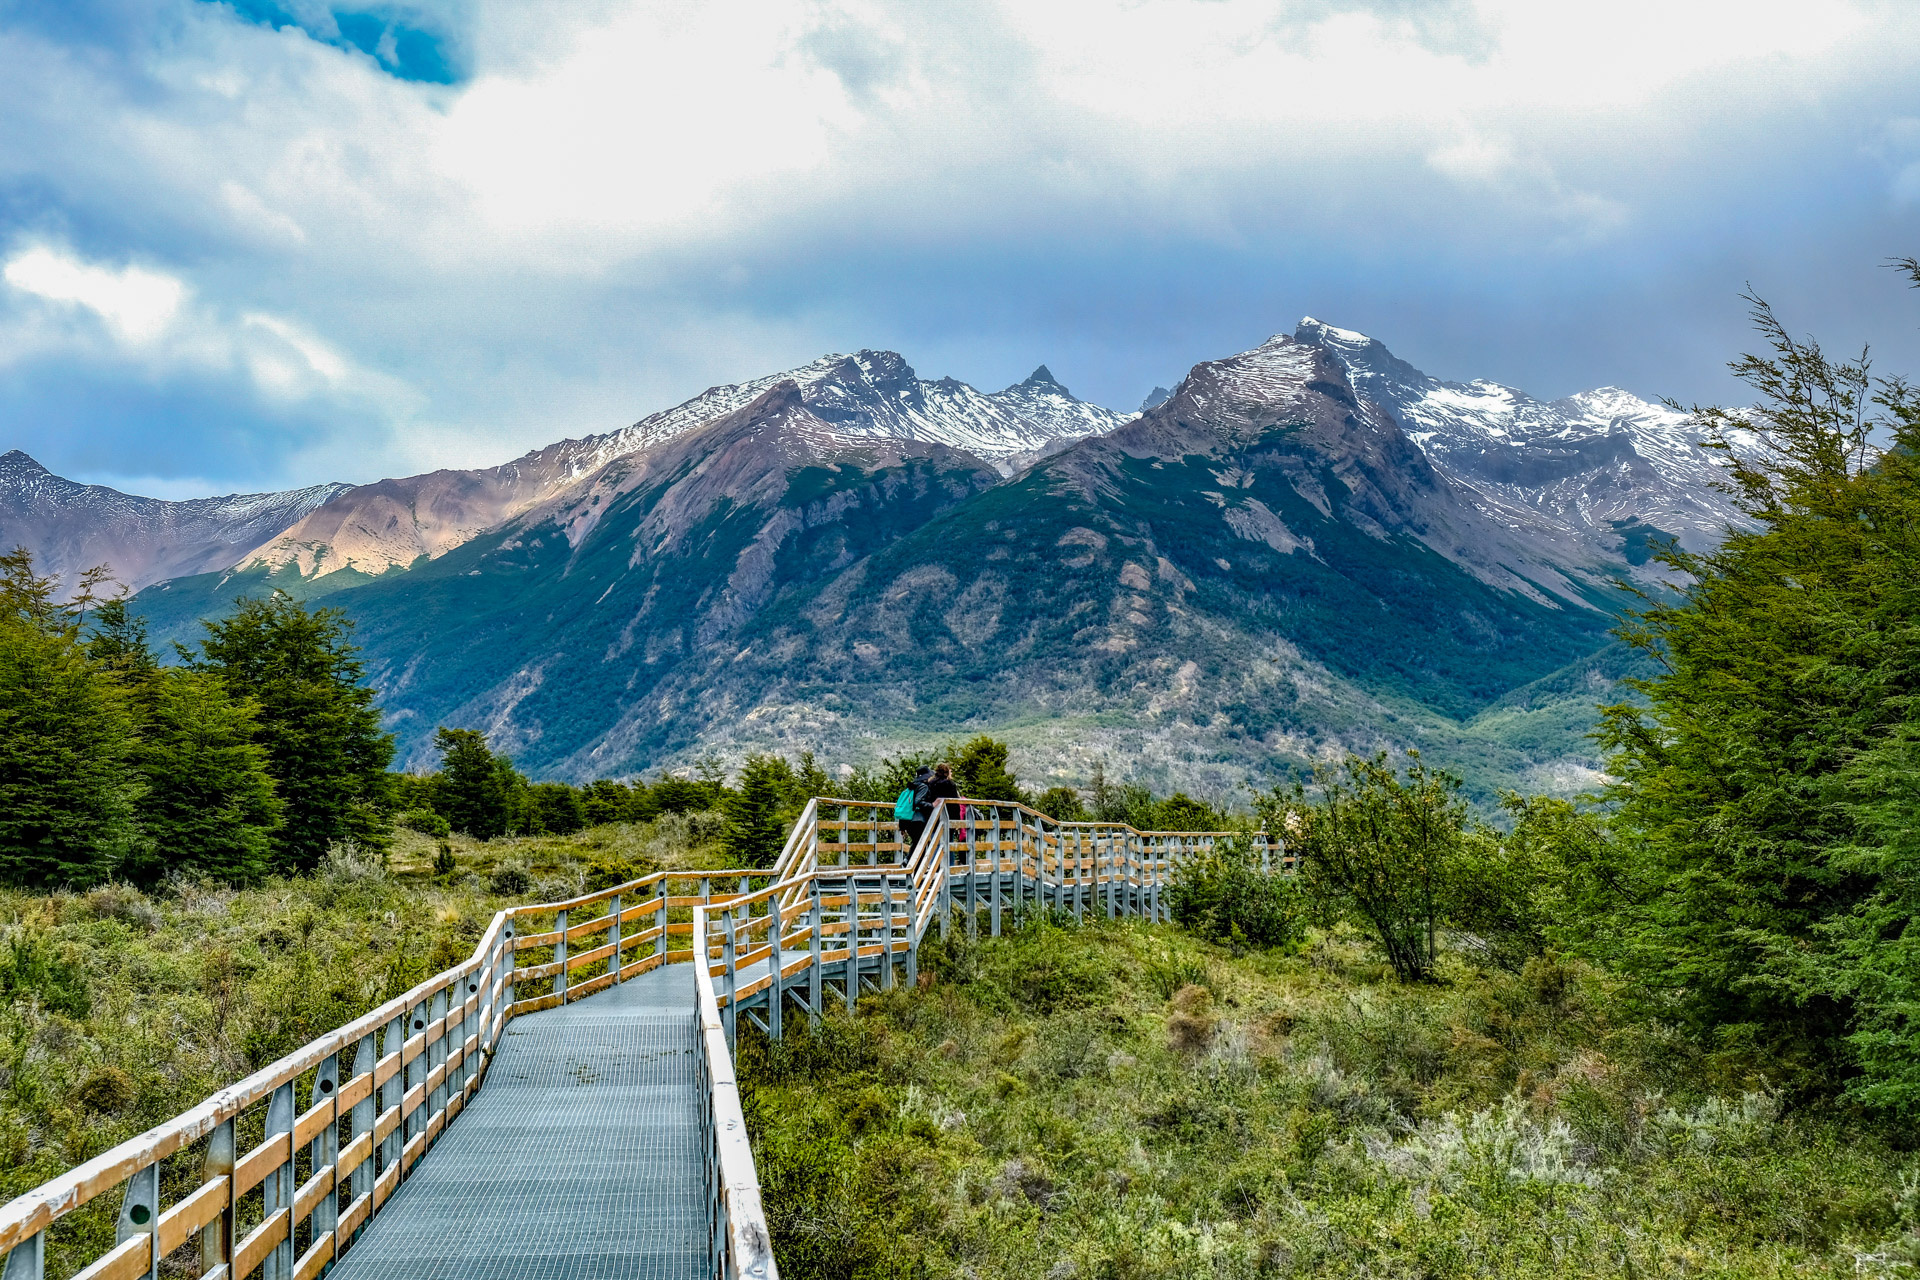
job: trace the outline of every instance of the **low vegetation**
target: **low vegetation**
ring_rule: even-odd
[[[1295,946],[1258,952],[1213,944],[1176,927],[1032,918],[1006,938],[973,940],[962,927],[922,961],[923,988],[864,998],[855,1017],[838,1014],[775,1045],[750,1034],[740,1052],[744,1097],[777,1252],[786,1280],[899,1276],[1121,1280],[1132,1277],[1403,1276],[1771,1276],[1908,1274],[1920,1254],[1915,1215],[1920,1164],[1847,1109],[1792,1107],[1761,1069],[1727,1062],[1630,1014],[1614,981],[1592,966],[1544,954],[1513,974],[1441,949],[1433,982],[1408,985],[1352,927],[1314,928]]]

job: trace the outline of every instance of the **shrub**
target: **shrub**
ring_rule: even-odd
[[[451,834],[451,827],[446,818],[430,808],[413,808],[400,813],[395,820],[397,826],[431,837],[443,838]]]
[[[91,1007],[91,995],[86,975],[80,962],[60,952],[51,941],[21,930],[13,934],[6,949],[0,952],[0,997],[9,1003],[35,998],[45,1009],[77,1018],[85,1017]]]
[[[496,895],[517,897],[526,894],[531,887],[532,881],[526,869],[516,864],[505,864],[495,869],[488,882],[489,891]]]
[[[1212,849],[1175,867],[1169,891],[1169,904],[1174,921],[1207,939],[1261,947],[1277,947],[1293,943],[1299,936],[1302,924],[1299,889],[1293,879],[1263,872],[1247,843],[1223,840]]]

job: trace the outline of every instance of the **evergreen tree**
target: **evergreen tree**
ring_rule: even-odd
[[[1024,797],[1008,767],[1009,746],[983,734],[969,741],[952,754],[951,761],[962,796],[983,800],[1024,801]]]
[[[1089,820],[1089,815],[1078,791],[1069,787],[1052,787],[1040,796],[1033,806],[1041,812],[1061,822],[1083,822]]]
[[[130,878],[150,882],[176,870],[236,884],[254,883],[268,872],[282,809],[267,770],[267,750],[259,744],[255,704],[230,698],[217,676],[175,670],[149,675],[153,695],[134,762],[147,789],[137,811],[149,846],[125,868]]]
[[[130,685],[142,684],[159,669],[150,647],[145,619],[130,614],[124,598],[113,598],[100,603],[89,619],[86,653],[96,667],[118,677]]]
[[[311,610],[277,590],[269,599],[242,599],[232,617],[207,623],[199,654],[190,656],[192,669],[220,676],[231,695],[256,703],[261,744],[267,751],[267,770],[284,805],[284,820],[275,842],[274,867],[285,871],[310,870],[333,843],[351,841],[367,847],[385,848],[389,829],[382,809],[386,803],[385,770],[393,754],[393,738],[380,731],[380,715],[351,640],[351,624],[338,609]]]
[[[1920,907],[1920,865],[1913,856],[1914,734],[1920,692],[1920,401],[1902,381],[1873,379],[1866,359],[1832,360],[1816,344],[1794,340],[1760,299],[1750,299],[1771,353],[1741,358],[1731,368],[1758,393],[1754,410],[1695,410],[1721,437],[1731,488],[1747,521],[1710,554],[1665,547],[1659,558],[1691,581],[1678,601],[1647,600],[1624,636],[1661,660],[1662,675],[1636,683],[1649,705],[1608,707],[1605,724],[1621,857],[1612,916],[1587,945],[1624,967],[1653,1011],[1678,1017],[1711,1041],[1760,1053],[1774,1078],[1827,1076],[1856,1062],[1868,1071],[1855,1087],[1875,1100],[1920,1110],[1920,1058],[1910,993],[1920,989],[1920,942],[1910,925]],[[1758,456],[1725,447],[1736,434],[1760,442]]]
[[[124,690],[89,660],[80,642],[81,620],[105,571],[85,576],[73,602],[56,601],[57,582],[34,573],[29,553],[21,549],[0,556],[0,882],[35,888],[88,885],[112,875],[141,845],[133,810],[141,789],[130,765],[137,741]]]
[[[563,835],[575,833],[586,825],[585,809],[579,792],[565,783],[547,782],[532,785],[528,790],[534,829],[544,834]]]
[[[742,767],[737,788],[729,792],[722,808],[727,820],[723,838],[731,865],[739,867],[773,867],[785,843],[785,827],[781,815],[795,776],[787,761],[777,756],[752,755]]]
[[[599,825],[630,820],[634,799],[633,790],[626,785],[615,780],[601,779],[588,784],[582,791],[583,820],[589,825]]]
[[[482,841],[507,833],[512,823],[516,775],[509,761],[493,755],[483,734],[473,730],[442,727],[436,733],[435,746],[441,755],[441,767],[433,782],[433,807],[454,830]]]

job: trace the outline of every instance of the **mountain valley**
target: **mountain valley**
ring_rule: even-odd
[[[1310,320],[1246,353],[1203,363],[1131,418],[1075,399],[1046,370],[991,396],[951,379],[924,381],[895,353],[864,351],[710,391],[613,434],[558,443],[500,467],[334,487],[318,502],[279,494],[291,518],[272,531],[237,523],[217,568],[146,577],[135,603],[160,638],[186,638],[241,596],[277,588],[343,608],[353,619],[404,763],[424,765],[438,724],[478,728],[535,774],[584,779],[686,764],[702,754],[813,750],[830,763],[854,762],[987,728],[1013,742],[1031,779],[1082,782],[1094,768],[1227,799],[1242,781],[1345,752],[1416,746],[1463,774],[1482,802],[1503,786],[1564,792],[1593,784],[1601,764],[1585,733],[1633,660],[1608,638],[1620,576],[1647,580],[1646,540],[1668,535],[1704,547],[1733,515],[1685,417],[1610,388],[1548,403],[1491,383],[1441,383],[1404,364],[1377,341]],[[42,552],[29,521],[0,521],[0,536]]]

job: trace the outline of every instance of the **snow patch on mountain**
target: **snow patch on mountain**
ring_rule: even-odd
[[[1716,486],[1725,476],[1717,453],[1704,447],[1710,438],[1688,415],[1610,386],[1547,402],[1493,381],[1449,382],[1434,378],[1400,359],[1375,338],[1305,317],[1294,332],[1296,340],[1327,350],[1346,370],[1355,390],[1386,409],[1446,477],[1467,492],[1484,513],[1517,532],[1571,533],[1607,559],[1619,560],[1629,543],[1625,530],[1646,525],[1696,551],[1717,544],[1740,515]],[[1733,440],[1736,449],[1751,449],[1754,440]]]

